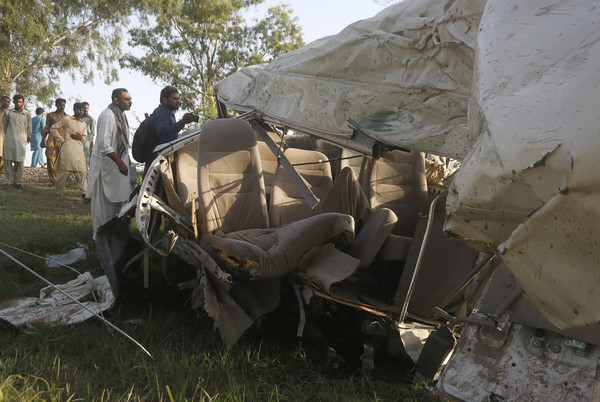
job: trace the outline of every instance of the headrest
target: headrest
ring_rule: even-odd
[[[256,141],[254,133],[249,123],[240,119],[228,118],[230,119],[216,119],[207,121],[202,128],[199,143],[200,150],[204,152],[218,151],[219,152],[234,152],[238,150],[247,149],[256,145]]]

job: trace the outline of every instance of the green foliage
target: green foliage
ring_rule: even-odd
[[[259,64],[271,61],[274,58],[289,52],[303,45],[301,29],[297,26],[297,19],[292,17],[293,10],[286,4],[279,6],[270,8],[268,12],[268,17],[259,21],[253,29],[253,35],[249,38],[252,40],[251,49],[253,51],[248,64]]]
[[[0,2],[0,91],[1,95],[19,92],[27,96],[33,95],[42,103],[49,104],[57,94],[59,73],[70,72],[73,76],[77,71],[87,80],[94,79],[94,71],[99,71],[107,84],[118,76],[114,65],[121,53],[122,29],[133,9],[143,10],[152,5],[152,0],[89,0],[83,1],[61,0],[18,0]]]
[[[302,36],[297,20],[288,6],[279,6],[270,9],[267,16],[252,26],[245,25],[242,15],[243,11],[264,0],[88,0],[82,3],[69,0],[18,0],[0,2],[0,95],[24,94],[28,98],[33,95],[40,103],[52,106],[52,101],[59,93],[59,73],[70,72],[72,79],[79,73],[86,81],[92,81],[98,73],[107,85],[118,77],[117,64],[138,70],[159,82],[178,86],[182,94],[183,108],[196,110],[205,119],[215,115],[215,106],[212,88],[214,83],[242,66],[264,62],[303,45]],[[123,34],[128,28],[131,35],[129,44],[143,52],[141,56],[130,54],[121,59]],[[130,17],[136,13],[136,27],[130,28]]]
[[[264,0],[200,0],[196,1],[166,0],[155,11],[147,25],[131,29],[129,45],[141,51],[141,55],[128,54],[121,60],[122,65],[142,72],[157,81],[178,87],[182,96],[182,108],[195,110],[204,120],[216,115],[213,84],[243,66],[265,62],[303,45],[302,34],[297,18],[292,16],[292,10],[286,5],[270,8],[266,17],[252,25],[245,24],[242,14],[250,5],[260,4]]]

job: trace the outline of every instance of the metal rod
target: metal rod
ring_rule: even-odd
[[[362,158],[364,157],[361,153],[360,155],[345,157],[330,159],[321,160],[317,162],[311,162],[295,163],[291,165],[293,166],[312,165],[326,163],[330,163],[345,160],[358,158]]]
[[[298,284],[294,284],[294,290],[296,295],[299,308],[299,313],[300,317],[297,332],[297,337],[302,339],[303,335],[306,321],[306,318],[304,306],[304,302],[303,298],[301,294],[300,287]]]
[[[501,260],[501,256],[497,252],[492,260],[490,264],[486,265],[475,277],[472,282],[471,288],[467,291],[464,297],[464,301],[468,301],[476,294],[479,287],[483,284],[485,279],[488,275],[490,271],[500,264]]]
[[[40,259],[46,261],[51,261],[56,264],[69,269],[79,275],[83,274],[76,269],[68,265],[56,262],[56,261],[41,256],[27,251],[7,244],[0,242],[0,246],[1,245],[26,254]],[[95,302],[98,302],[96,295],[92,292],[92,296]]]
[[[517,298],[523,294],[523,291],[520,286],[518,282],[516,282],[516,286],[506,297],[502,302],[496,309],[493,314],[494,316],[498,316],[502,314],[515,302]]]
[[[438,307],[434,307],[436,313],[445,319],[453,324],[462,323],[469,323],[492,328],[496,328],[496,323],[479,319],[467,317],[458,318],[454,317]]]
[[[424,255],[427,242],[431,231],[431,227],[433,222],[434,214],[435,207],[440,198],[446,194],[440,194],[433,200],[430,206],[428,216],[427,224],[423,239],[416,264],[413,273],[411,280],[403,305],[399,318],[399,322],[403,323],[406,318],[407,314],[408,306],[413,293],[417,277],[421,267],[422,261]]]
[[[317,205],[318,201],[316,197],[299,173],[294,168],[287,158],[283,153],[279,153],[280,151],[277,145],[268,134],[264,127],[258,123],[252,126],[275,156],[276,154],[279,162],[283,167],[293,183],[300,192],[311,210]]]
[[[487,259],[482,259],[477,265],[466,277],[461,283],[457,285],[449,295],[440,303],[439,307],[442,309],[446,308],[448,303],[454,299],[473,279],[481,270],[489,264],[496,260],[500,258],[498,254],[494,254],[494,255]]]
[[[104,318],[98,314],[55,285],[48,280],[43,277],[30,268],[25,265],[13,257],[2,249],[0,249],[0,252],[10,259],[47,284],[53,287],[53,288],[67,297],[83,308],[91,313],[99,319],[128,339],[145,352],[149,357],[153,359],[153,356],[137,341],[129,335]]]

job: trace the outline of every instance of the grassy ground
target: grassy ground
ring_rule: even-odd
[[[365,400],[439,400],[423,387],[404,384],[405,372],[401,366],[370,374],[352,373],[341,378],[332,378],[321,369],[319,360],[312,357],[310,349],[291,338],[254,328],[233,348],[224,348],[207,315],[185,311],[185,297],[155,278],[152,289],[142,289],[140,280],[133,280],[117,305],[105,315],[109,320],[144,345],[154,355],[152,360],[130,342],[97,319],[67,327],[41,327],[19,332],[0,328],[0,401],[67,400],[294,400],[360,401]],[[76,276],[65,268],[46,268],[44,261],[7,247],[16,247],[41,256],[64,253],[83,243],[89,247],[88,258],[73,265],[79,272],[89,271],[95,276],[102,275],[91,234],[90,206],[81,204],[73,181],[68,184],[65,199],[56,198],[50,186],[44,182],[26,183],[27,191],[9,190],[0,192],[0,247],[54,283],[63,283]],[[2,255],[0,261],[0,299],[25,296],[36,296],[43,283]]]

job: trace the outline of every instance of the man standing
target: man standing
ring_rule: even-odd
[[[129,127],[124,112],[131,109],[132,97],[125,88],[114,89],[111,95],[112,103],[98,117],[96,143],[92,153],[88,182],[87,197],[91,198],[93,237],[96,242],[101,264],[109,280],[114,294],[118,296],[118,266],[122,260],[122,254],[129,240],[129,234],[128,221],[115,219],[123,204],[128,200],[133,188],[137,177],[135,169],[130,174],[129,145]]]
[[[32,132],[32,119],[30,114],[23,109],[24,105],[24,99],[23,95],[18,94],[13,97],[13,101],[15,108],[6,112],[2,116],[2,125],[5,133],[3,155],[5,162],[5,169],[7,185],[6,189],[11,185],[21,190],[24,190],[23,181],[23,162],[25,158],[26,150],[26,145]]]
[[[43,131],[45,127],[46,119],[43,117],[44,113],[44,109],[39,106],[36,110],[36,115],[32,119],[32,133],[30,137],[30,148],[32,152],[32,158],[31,167],[35,167],[39,164],[42,168],[45,167],[41,145],[41,143],[43,136]]]
[[[87,196],[92,199],[92,218],[94,238],[99,227],[116,216],[124,202],[128,201],[130,195],[133,189],[129,176],[129,127],[124,112],[131,109],[132,99],[127,89],[119,88],[112,91],[112,103],[99,116],[97,127],[97,141],[92,153],[91,166],[89,175]]]
[[[3,114],[7,111],[10,106],[11,99],[7,96],[2,96],[0,99],[0,176],[4,176],[4,169],[3,146],[5,133],[1,123]]]
[[[56,164],[59,152],[60,152],[60,144],[51,137],[48,137],[51,127],[61,119],[69,115],[64,112],[66,104],[66,99],[58,98],[55,102],[56,110],[48,114],[46,120],[46,126],[43,132],[44,135],[42,141],[41,146],[46,148],[47,164],[48,176],[52,184],[56,186],[56,181],[58,169]]]
[[[58,171],[56,183],[56,194],[62,197],[64,192],[64,188],[71,174],[74,175],[84,203],[90,202],[85,196],[87,189],[87,172],[85,161],[83,145],[87,136],[86,124],[82,121],[82,116],[86,107],[81,103],[75,103],[73,107],[73,117],[67,116],[56,123],[51,127],[50,134],[60,145],[60,155],[58,159]]]
[[[89,168],[92,149],[94,145],[94,139],[96,131],[96,122],[94,118],[88,114],[89,112],[89,103],[85,101],[81,103],[85,106],[84,113],[81,119],[86,123],[87,131],[87,136],[84,145],[85,165],[88,170]]]
[[[175,140],[178,134],[183,128],[187,124],[193,121],[197,121],[197,117],[192,113],[185,113],[180,121],[176,121],[174,112],[178,110],[180,106],[180,96],[176,87],[168,86],[161,90],[160,95],[160,104],[153,112],[150,118],[148,130],[148,139],[149,149],[153,150],[157,146]],[[152,152],[146,163],[144,172],[146,172],[152,162],[157,156],[157,152]]]

